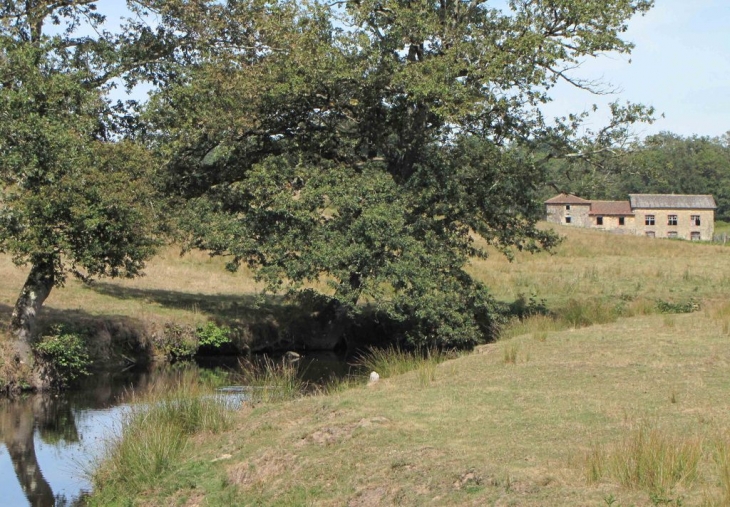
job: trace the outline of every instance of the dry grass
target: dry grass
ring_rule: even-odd
[[[558,228],[568,238],[555,254],[519,255],[513,264],[498,255],[472,264],[473,272],[488,283],[498,297],[509,302],[521,293],[545,298],[551,309],[572,309],[566,321],[538,315],[515,324],[500,343],[480,347],[474,354],[392,375],[369,387],[354,385],[349,389],[325,389],[321,395],[256,408],[242,413],[233,430],[215,437],[202,437],[182,451],[183,464],[134,499],[140,504],[184,504],[188,483],[196,484],[188,499],[204,505],[606,505],[727,505],[730,501],[730,446],[724,428],[729,427],[730,353],[730,307],[725,294],[730,281],[730,257],[727,249],[711,245],[616,236],[594,231]],[[658,300],[674,303],[702,301],[701,311],[688,314],[654,315]],[[623,474],[611,472],[613,456],[623,456],[623,464],[644,463],[641,474],[627,465]],[[220,282],[217,292],[257,290],[233,279]],[[119,284],[152,283],[155,272],[174,267],[173,258],[162,259],[147,279]],[[125,497],[112,498],[101,490],[95,504],[123,504]],[[681,472],[664,474],[660,468],[679,459],[670,456],[682,456]],[[584,457],[593,453],[595,483],[585,481],[591,469]],[[216,271],[210,260],[198,275]],[[663,458],[654,459],[651,450],[662,450]],[[165,289],[184,295],[187,288]],[[173,269],[165,278],[178,278]],[[642,430],[641,421],[652,421]]]
[[[476,353],[436,365],[434,377],[426,386],[417,370],[382,380],[377,384],[260,408],[241,415],[235,429],[220,437],[200,439],[198,446],[184,450],[186,465],[136,499],[143,504],[163,504],[179,486],[179,477],[193,476],[205,505],[509,505],[532,506],[557,505],[619,505],[723,505],[728,482],[727,460],[717,435],[730,424],[728,403],[730,352],[715,315],[719,307],[674,317],[674,326],[665,327],[662,315],[642,316],[588,328],[550,332],[545,342],[526,335],[479,348]],[[599,482],[587,484],[585,456],[595,449],[604,453],[604,463],[611,462],[610,456],[623,456],[624,463],[642,462],[640,478],[628,465],[626,474],[602,473]],[[514,344],[523,359],[505,367],[502,347]],[[203,468],[202,464],[223,453],[233,459]],[[662,449],[662,458],[652,458],[651,449]],[[662,463],[684,463],[667,467],[670,473],[661,472]],[[697,459],[698,442],[705,442]],[[641,421],[652,422],[643,431]]]
[[[544,253],[533,255],[519,252],[513,262],[495,252],[486,260],[472,260],[471,273],[484,281],[499,299],[511,301],[523,294],[545,298],[550,308],[566,306],[570,300],[597,299],[616,303],[622,300],[685,300],[693,297],[705,300],[723,298],[730,283],[730,256],[726,247],[682,241],[667,241],[635,236],[623,236],[592,230],[544,224],[566,238],[553,254]]]
[[[644,489],[655,494],[664,495],[681,487],[687,488],[692,486],[697,479],[699,462],[702,456],[702,439],[682,434],[669,434],[661,428],[653,426],[647,422],[642,422],[622,441],[607,448],[595,449],[590,453],[586,467],[589,481],[596,482],[605,477],[609,477],[627,488]]]

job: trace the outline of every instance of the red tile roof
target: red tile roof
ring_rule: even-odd
[[[591,201],[583,199],[574,195],[562,193],[554,197],[545,201],[545,204],[573,204],[590,205]]]
[[[630,216],[634,215],[629,201],[591,201],[591,208],[589,214],[593,216],[597,215],[620,216]]]

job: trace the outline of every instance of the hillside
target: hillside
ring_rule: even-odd
[[[567,239],[551,254],[518,254],[512,263],[495,251],[487,260],[474,260],[469,270],[488,285],[499,300],[510,302],[520,295],[545,299],[549,308],[557,308],[572,299],[631,300],[641,298],[677,301],[692,297],[701,300],[722,299],[730,280],[730,257],[727,249],[721,246],[613,235],[596,231],[557,226],[557,231]],[[205,253],[193,252],[181,257],[177,248],[170,246],[149,262],[144,277],[130,280],[101,279],[88,286],[69,278],[65,287],[53,290],[42,311],[44,322],[84,320],[100,323],[110,319],[123,321],[131,327],[157,322],[172,321],[195,323],[211,318],[242,322],[260,310],[261,302],[256,299],[260,289],[244,267],[237,274],[225,271],[225,259],[208,257]],[[5,326],[28,269],[15,267],[7,256],[0,256],[0,320]],[[271,297],[265,310],[275,312],[276,299]]]

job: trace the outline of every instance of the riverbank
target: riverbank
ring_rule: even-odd
[[[279,403],[263,404],[237,412],[230,429],[217,434],[202,431],[185,450],[178,466],[161,474],[152,487],[136,492],[116,488],[114,482],[100,482],[91,505],[674,505],[727,505],[730,479],[724,457],[730,456],[730,410],[726,402],[730,381],[727,372],[730,362],[730,305],[724,304],[686,315],[668,314],[636,317],[587,328],[523,335],[479,348],[475,353],[441,363],[426,377],[418,370],[361,387]],[[677,473],[661,480],[643,479],[680,460],[685,460]],[[639,462],[643,471],[621,475],[621,465],[628,471]],[[651,461],[645,454],[663,448]]]

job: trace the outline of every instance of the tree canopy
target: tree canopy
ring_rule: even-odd
[[[116,78],[136,79],[131,69],[141,69],[145,60],[135,60],[144,52],[139,45],[144,34],[110,33],[103,29],[104,16],[97,12],[95,1],[58,2],[31,0],[1,2],[0,7],[0,192],[0,252],[10,253],[17,264],[31,266],[30,274],[15,306],[12,319],[16,360],[27,361],[37,312],[53,287],[62,285],[69,273],[86,279],[95,276],[136,276],[155,249],[157,221],[154,205],[155,194],[148,180],[153,167],[151,153],[145,148],[123,138],[129,128],[130,112],[121,104],[114,104],[106,97]],[[83,26],[95,36],[84,35]]]
[[[538,250],[554,246],[557,237],[535,227],[542,208],[537,199],[544,178],[546,146],[550,158],[574,154],[587,144],[576,136],[580,129],[600,151],[626,137],[626,123],[647,118],[651,111],[641,106],[613,106],[614,120],[607,128],[591,134],[582,127],[582,116],[569,116],[549,126],[538,109],[559,79],[587,89],[592,85],[570,77],[570,70],[584,58],[611,51],[628,53],[632,45],[620,38],[630,17],[652,7],[647,0],[513,0],[501,7],[479,0],[366,0],[329,3],[281,1],[167,2],[161,7],[163,26],[190,34],[197,44],[154,94],[145,115],[145,138],[165,161],[164,188],[185,204],[180,218],[189,246],[232,256],[231,269],[246,262],[271,290],[300,294],[313,284],[346,314],[359,313],[366,304],[396,320],[408,323],[404,337],[414,344],[465,346],[484,340],[492,331],[494,310],[487,288],[467,273],[469,257],[486,255],[489,244],[508,254],[514,249]]]

